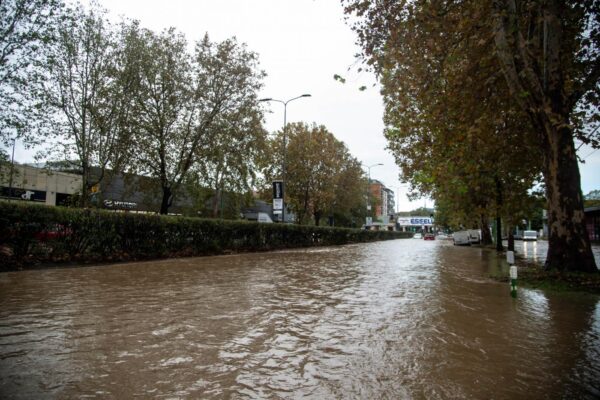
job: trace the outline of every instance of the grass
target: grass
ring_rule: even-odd
[[[546,290],[556,292],[583,292],[595,294],[600,294],[600,273],[593,274],[587,273],[552,270],[548,271],[544,270],[543,266],[520,259],[517,261],[518,271],[518,286],[523,287]],[[508,271],[496,271],[490,275],[493,279],[504,282],[509,282]]]

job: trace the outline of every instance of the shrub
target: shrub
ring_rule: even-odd
[[[405,232],[369,231],[355,229],[274,224],[265,224],[243,221],[233,221],[111,212],[102,210],[87,210],[7,202],[0,202],[0,270],[25,268],[42,263],[77,262],[106,262],[163,258],[167,257],[212,255],[227,252],[263,251],[287,248],[334,245],[409,237]]]

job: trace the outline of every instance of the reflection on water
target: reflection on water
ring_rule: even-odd
[[[495,252],[477,248],[455,247],[444,241],[405,240],[284,252],[174,260],[95,267],[5,273],[0,276],[0,398],[130,398],[134,397],[241,398],[554,398],[597,398],[600,394],[600,304],[597,297],[554,295],[520,288],[517,300],[510,297],[508,285],[489,280],[487,274],[505,263]]]
[[[515,241],[515,254],[529,260],[541,264],[545,264],[548,248],[548,242],[545,240],[539,240],[535,241]],[[592,244],[592,252],[595,258],[597,266],[600,268],[600,245],[596,244]],[[508,242],[504,241],[503,243],[506,248],[508,246]]]
[[[536,241],[524,241],[522,242],[523,252],[523,256],[528,259],[532,260],[532,261],[537,263],[538,261],[538,242]]]

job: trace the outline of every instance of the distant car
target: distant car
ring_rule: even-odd
[[[522,238],[523,241],[537,241],[537,232],[533,230],[525,230],[527,231],[523,231]]]
[[[445,239],[449,239],[448,235],[446,235],[446,234],[442,232],[437,235],[437,239],[443,240]]]
[[[424,236],[424,240],[435,240],[435,235],[432,233],[426,233]]]
[[[258,212],[257,215],[257,222],[262,223],[273,223],[273,221],[269,215],[269,214],[261,212]]]
[[[471,244],[470,236],[468,231],[458,231],[453,233],[453,241],[454,245],[463,245],[470,246]]]
[[[415,233],[413,236],[414,239],[420,239],[422,238],[422,234],[420,233]]]

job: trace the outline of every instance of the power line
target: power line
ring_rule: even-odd
[[[598,148],[595,149],[584,157],[583,156],[582,160],[588,159],[587,158],[598,150],[600,149]]]

